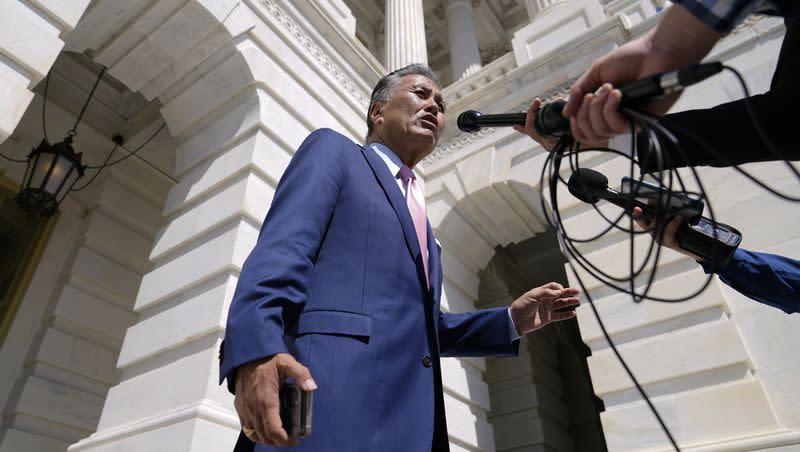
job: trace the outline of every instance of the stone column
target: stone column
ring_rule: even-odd
[[[525,0],[526,9],[527,9],[530,21],[532,22],[550,9],[554,6],[560,3],[563,3],[564,0]]]
[[[420,63],[427,64],[427,51],[424,24],[424,13],[422,0],[386,0],[386,68],[390,71],[397,69],[412,63]]]
[[[454,82],[466,77],[478,71],[481,67],[480,54],[477,42],[473,17],[472,0],[448,0],[446,4],[446,14],[448,26],[452,73]]]

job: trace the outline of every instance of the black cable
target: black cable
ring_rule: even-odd
[[[157,134],[163,130],[167,123],[164,123],[146,140],[133,151],[128,151],[129,154],[111,163],[108,163],[112,156],[114,154],[118,147],[123,147],[126,151],[128,150],[121,145],[121,142],[115,142],[115,145],[107,156],[103,164],[96,166],[87,164],[86,169],[97,169],[97,171],[88,182],[79,188],[72,189],[71,191],[75,192],[83,190],[95,180],[103,169],[110,167],[123,161],[135,155],[140,150],[144,148]]]
[[[691,161],[673,133],[664,127],[657,118],[639,111],[623,108],[621,112],[631,120],[631,155],[607,148],[583,148],[568,133],[559,140],[544,162],[539,182],[540,200],[546,221],[556,232],[563,251],[573,268],[573,272],[591,307],[605,339],[653,414],[676,451],[680,450],[668,428],[617,349],[602,321],[598,311],[580,275],[581,270],[606,286],[631,296],[634,301],[681,302],[689,300],[703,292],[711,283],[713,276],[708,274],[703,284],[687,296],[668,298],[651,295],[661,257],[661,244],[665,233],[669,197],[674,193],[691,194],[706,204],[710,222],[716,223],[715,213],[696,168],[689,166],[692,178],[697,187],[696,191],[688,190],[687,181],[673,166],[671,154],[685,161]],[[558,183],[569,185],[561,175],[561,163],[565,157],[573,174],[580,169],[580,154],[586,152],[610,152],[629,159],[628,177],[635,181],[643,181],[645,176],[653,178],[662,188],[665,194],[652,198],[655,219],[650,220],[651,226],[644,232],[633,227],[634,219],[625,209],[615,218],[605,215],[597,205],[593,204],[594,211],[607,222],[600,232],[587,237],[572,237],[565,228],[558,203]],[[580,251],[579,245],[598,240],[616,229],[628,235],[629,255],[628,274],[623,276],[612,275],[597,266]],[[735,69],[723,66],[737,77],[744,91],[747,111],[758,134],[774,157],[780,157],[781,153],[756,116],[745,81]],[[800,198],[779,192],[737,166],[731,165],[737,171],[767,191],[785,200],[800,201]],[[635,237],[648,232],[651,236],[650,245],[642,259],[641,265],[636,265]],[[655,167],[655,171],[635,173],[636,166],[642,167],[643,162],[637,161],[641,144],[646,147],[645,158],[652,159],[647,167]],[[726,156],[686,130],[690,138],[694,138],[705,151],[724,161]],[[637,199],[643,184],[634,182],[630,186],[630,197]],[[784,162],[799,179],[800,173],[790,162]],[[636,129],[645,140],[642,144],[635,138]],[[645,280],[637,286],[637,280],[649,270]],[[713,237],[717,239],[718,230],[713,230]],[[627,214],[627,226],[622,220]],[[545,197],[545,188],[550,193]]]
[[[730,71],[738,80],[744,92],[744,103],[753,125],[760,137],[767,146],[767,150],[778,160],[783,160],[783,154],[769,135],[765,131],[761,123],[760,118],[756,115],[754,111],[750,94],[746,83],[742,75],[735,69],[727,65],[723,65],[723,69]],[[786,165],[795,176],[800,178],[800,172],[789,162],[785,161]]]
[[[79,114],[76,119],[76,121],[72,128],[68,131],[68,135],[73,136],[77,136],[77,128],[88,106],[99,83],[107,68],[103,66],[90,92],[88,97]]]
[[[73,188],[69,191],[73,192],[77,192],[82,190],[86,188],[96,179],[103,169],[108,166],[105,165],[120,145],[116,142],[114,146],[109,153],[105,160],[104,164],[98,167],[92,167],[95,168],[99,168],[88,182],[87,182],[82,186],[78,188]]]
[[[611,339],[609,334],[589,293],[586,289],[580,276],[575,271],[575,276],[591,308],[603,334],[608,343],[610,348],[613,352],[638,391],[642,398],[646,403],[675,450],[675,451],[680,452],[680,448],[656,408],[651,401],[618,350],[616,346]]]
[[[1,153],[0,154],[0,158],[2,158],[11,162],[18,163],[27,163],[28,161],[27,159],[23,160],[15,159],[7,156]]]
[[[164,123],[148,138],[141,144],[135,150],[131,151],[121,145],[129,154],[113,162],[107,164],[105,163],[101,165],[97,166],[89,165],[86,166],[87,169],[100,169],[112,166],[117,164],[135,155],[155,138],[155,136],[165,128],[166,123]],[[106,162],[109,160],[107,158]]]
[[[547,220],[557,231],[560,241],[564,246],[568,258],[575,258],[581,255],[568,240],[563,228],[558,207],[557,188],[558,181],[562,181],[559,175],[560,162],[564,155],[565,151],[570,150],[568,157],[573,170],[580,166],[577,160],[579,146],[571,141],[571,137],[561,138],[545,161],[540,178],[540,200]],[[576,268],[575,276],[594,313],[602,332],[610,347],[632,381],[637,390],[646,403],[676,451],[681,451],[674,438],[655,407],[621,355],[605,327],[590,295]],[[546,208],[544,193],[545,180],[549,181],[548,185],[551,201],[551,209]],[[552,218],[548,213],[552,212]],[[571,259],[569,264],[573,265]]]
[[[49,143],[46,127],[46,110],[47,96],[49,84],[50,77],[52,69],[46,74],[43,95],[42,118],[42,130],[45,141]]]

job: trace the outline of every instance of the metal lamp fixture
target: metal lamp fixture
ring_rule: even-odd
[[[48,142],[45,124],[47,96],[50,73],[45,79],[42,114],[42,126],[44,137],[40,144],[29,153],[26,160],[16,160],[0,153],[0,157],[13,162],[27,163],[27,165],[20,192],[16,198],[18,205],[35,215],[46,217],[52,216],[57,211],[60,204],[70,192],[77,192],[83,190],[93,182],[104,168],[108,168],[136,155],[142,149],[165,127],[166,123],[162,124],[152,135],[134,150],[128,150],[123,146],[124,138],[117,132],[111,138],[115,145],[108,154],[104,162],[97,166],[82,164],[82,153],[76,153],[72,146],[74,137],[77,136],[77,128],[106,69],[103,67],[90,93],[73,126],[62,141],[52,145]],[[87,169],[95,170],[94,175],[80,187],[74,187],[83,176]],[[111,162],[111,158],[119,146],[128,151],[128,155]]]
[[[39,145],[31,151],[27,158],[27,166],[21,190],[16,199],[19,205],[34,214],[44,217],[52,216],[57,210],[60,204],[84,173],[87,167],[81,163],[82,153],[76,153],[72,147],[73,137],[77,135],[77,128],[106,69],[104,66],[95,82],[93,87],[74,124],[63,141],[52,145],[48,142],[46,130],[43,130],[45,137]],[[43,105],[43,129],[49,79],[49,73],[45,82]]]
[[[76,153],[72,147],[73,135],[69,134],[63,141],[51,146],[45,138],[38,147],[34,148],[28,156],[28,162],[21,190],[16,199],[19,205],[32,213],[45,217],[52,216],[57,210],[59,205],[76,183],[84,174],[86,167],[81,162],[82,153]]]

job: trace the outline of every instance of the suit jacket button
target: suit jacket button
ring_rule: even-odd
[[[433,362],[430,356],[426,355],[422,357],[422,362],[424,366],[424,367],[429,368],[432,366]]]

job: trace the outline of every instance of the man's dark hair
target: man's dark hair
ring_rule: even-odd
[[[391,72],[380,79],[373,90],[371,96],[367,112],[367,116],[366,120],[368,129],[366,137],[367,143],[373,132],[374,125],[370,117],[370,112],[372,105],[376,102],[387,102],[394,94],[400,83],[402,77],[410,75],[420,75],[432,80],[441,90],[441,84],[439,79],[435,72],[427,66],[419,63],[414,63]]]

